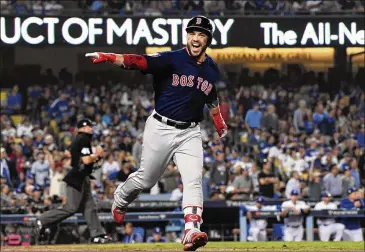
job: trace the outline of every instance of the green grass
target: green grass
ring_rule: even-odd
[[[244,242],[209,242],[207,246],[202,251],[258,251],[312,251],[316,252],[331,251],[364,251],[364,242],[307,242],[303,241],[303,242]],[[117,244],[95,245],[86,244],[84,245],[67,245],[47,246],[31,247],[27,250],[38,251],[94,251],[161,251],[182,251],[182,245],[178,243],[164,243],[154,244],[144,243],[142,244]]]

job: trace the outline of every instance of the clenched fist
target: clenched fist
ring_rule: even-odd
[[[86,57],[90,58],[94,64],[110,62],[110,63],[114,63],[116,60],[116,55],[113,53],[112,53],[94,52],[92,53],[86,53],[85,56]]]

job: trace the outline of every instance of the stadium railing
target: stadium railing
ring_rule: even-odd
[[[363,219],[365,216],[365,210],[358,210],[312,210],[309,215],[305,217],[306,223],[306,241],[314,241],[314,217],[351,218],[359,218]],[[137,212],[127,213],[125,220],[127,222],[159,222],[182,221],[184,216],[183,211],[177,211],[175,212]],[[12,224],[18,224],[35,223],[38,216],[34,215],[10,214],[6,215],[1,215],[1,225]],[[247,231],[248,223],[246,215],[247,212],[244,207],[240,207],[239,214],[240,242],[247,241]],[[281,219],[281,211],[252,211],[253,218],[276,218],[279,222]],[[85,220],[82,214],[76,214],[63,221],[66,223],[85,223]],[[113,222],[113,216],[109,213],[98,213],[101,222]]]

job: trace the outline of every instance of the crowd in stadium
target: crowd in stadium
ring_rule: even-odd
[[[177,11],[205,12],[211,14],[224,15],[224,12],[233,11],[241,14],[246,13],[258,12],[271,13],[284,13],[289,15],[295,13],[302,12],[306,13],[350,11],[360,12],[364,12],[364,2],[357,0],[339,0],[335,1],[313,0],[309,1],[299,0],[294,1],[282,0],[254,0],[250,1],[236,0],[216,0],[212,1],[194,0],[172,0],[168,1],[162,0],[158,1],[144,0],[122,0],[75,0],[71,1],[39,0],[0,0],[1,11],[5,13],[30,14],[58,14],[72,10],[75,11],[86,11],[109,14],[118,14],[122,15],[127,14],[159,16],[163,14],[171,14]]]
[[[318,201],[322,191],[327,191],[337,198],[346,196],[347,188],[364,186],[364,132],[364,94],[359,85],[361,79],[350,80],[338,90],[325,91],[326,83],[321,74],[292,72],[289,81],[288,76],[275,77],[271,69],[262,76],[257,74],[253,77],[241,73],[235,92],[229,92],[224,81],[218,85],[221,112],[230,130],[225,140],[217,137],[207,109],[201,126],[204,145],[203,191],[205,200],[253,200],[259,195],[269,198],[288,198],[293,189],[299,190],[302,198]],[[41,209],[34,206],[62,202],[66,186],[62,179],[70,167],[70,159],[65,153],[76,133],[75,124],[81,117],[87,117],[95,121],[93,141],[93,148],[101,143],[105,152],[104,158],[94,172],[93,192],[97,201],[112,199],[115,188],[139,167],[142,147],[144,122],[154,107],[153,94],[142,86],[131,88],[108,81],[104,85],[92,86],[82,83],[78,87],[72,84],[72,74],[63,69],[58,78],[49,70],[43,81],[48,84],[28,87],[27,94],[20,92],[17,86],[7,92],[6,99],[2,100],[1,133],[1,206],[17,209],[27,206],[25,212],[37,212]],[[175,164],[171,162],[157,185],[144,193],[169,195],[171,200],[181,200],[183,187]],[[262,178],[269,178],[270,183],[261,183]],[[301,84],[296,86],[287,83]]]

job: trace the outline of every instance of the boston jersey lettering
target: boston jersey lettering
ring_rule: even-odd
[[[186,48],[178,50],[149,55],[144,55],[147,60],[147,68],[145,73],[152,73],[154,78],[155,104],[156,112],[164,116],[174,120],[186,122],[199,122],[203,120],[203,112],[205,104],[211,103],[218,99],[215,84],[219,79],[219,71],[215,62],[208,56],[204,62],[200,64],[196,63],[196,58],[189,55]]]

